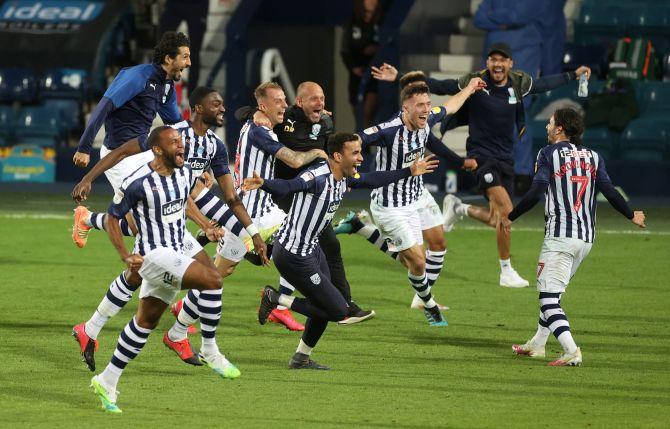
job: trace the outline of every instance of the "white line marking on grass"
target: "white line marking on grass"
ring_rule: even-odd
[[[11,219],[40,219],[63,220],[68,220],[73,219],[72,215],[68,215],[44,213],[45,214],[36,213],[0,212],[0,218]],[[611,230],[597,229],[595,234],[611,234],[634,235],[649,235],[670,236],[670,231],[628,230]],[[544,232],[544,228],[530,227],[513,227],[513,231],[528,232]],[[484,226],[458,226],[457,229],[479,231],[492,230],[492,228]]]

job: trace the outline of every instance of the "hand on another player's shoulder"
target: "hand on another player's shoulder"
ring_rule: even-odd
[[[245,178],[243,183],[241,187],[244,192],[252,191],[259,188],[263,185],[264,181],[258,174],[255,170],[252,178]]]
[[[632,221],[635,224],[641,228],[646,228],[646,224],[645,223],[646,217],[643,211],[634,211],[634,215]]]

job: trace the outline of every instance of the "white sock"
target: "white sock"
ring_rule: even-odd
[[[219,353],[219,349],[215,338],[204,338],[203,336],[201,346],[201,353],[206,356],[210,356]]]
[[[105,386],[110,390],[115,392],[117,387],[118,382],[123,370],[109,363],[106,367],[103,372],[99,374],[99,378]]]
[[[542,326],[538,325],[538,329],[536,333],[530,341],[534,344],[540,346],[545,346],[549,336],[551,333],[550,329]]]
[[[278,299],[279,304],[281,305],[276,308],[280,309],[278,308],[281,306],[283,310],[284,309],[287,308],[291,308],[295,298],[295,296],[281,294]]]
[[[181,341],[187,338],[188,325],[185,325],[178,320],[176,320],[172,327],[168,330],[168,338],[172,341]]]
[[[499,259],[501,271],[504,272],[512,271],[513,269],[511,264],[511,260],[509,258],[507,259]]]
[[[296,350],[297,353],[301,353],[309,356],[311,353],[313,349],[314,348],[310,347],[304,343],[302,339],[301,339],[298,346]]]
[[[437,304],[435,300],[431,297],[429,300],[424,303],[424,307],[428,308],[432,308],[436,306]]]
[[[565,331],[557,338],[566,353],[571,353],[571,354],[576,352],[577,346],[572,336],[570,331]]]
[[[470,208],[470,204],[466,204],[462,203],[458,205],[457,205],[454,210],[457,215],[463,217],[469,216],[468,211],[469,206]]]
[[[92,316],[85,324],[85,332],[91,339],[95,340],[104,326],[109,317],[102,315],[97,309]]]

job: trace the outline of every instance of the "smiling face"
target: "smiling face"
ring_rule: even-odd
[[[162,131],[160,135],[160,139],[158,144],[152,148],[155,156],[160,158],[164,165],[170,168],[180,168],[184,165],[185,159],[185,148],[180,134],[176,129],[170,128]]]
[[[266,114],[272,123],[273,127],[278,124],[284,121],[284,114],[288,106],[286,102],[286,98],[283,90],[276,88],[268,88],[264,97],[259,100],[259,109]]]
[[[202,99],[202,104],[196,106],[196,113],[202,115],[202,120],[207,126],[214,127],[222,127],[224,124],[224,116],[225,110],[222,97],[218,92],[212,92]]]
[[[492,81],[496,85],[505,85],[507,82],[509,70],[513,67],[513,63],[512,59],[507,57],[502,54],[494,51],[487,59],[487,68]]]
[[[429,94],[422,93],[420,94],[416,94],[407,99],[403,103],[403,111],[406,121],[410,124],[412,128],[417,129],[423,128],[427,125],[427,120],[431,107],[431,102]]]
[[[175,81],[179,81],[181,79],[183,70],[191,66],[190,53],[190,48],[186,46],[178,47],[177,55],[173,58],[166,54],[164,62],[167,74],[167,78]]]
[[[341,166],[344,178],[353,177],[357,174],[357,169],[363,162],[361,139],[356,140],[348,141],[343,144],[341,152],[335,152],[333,157]]]
[[[325,96],[322,88],[317,83],[304,83],[299,86],[298,90],[298,94],[296,98],[296,105],[302,109],[306,117],[313,123],[317,123],[321,120],[321,116],[325,105]]]

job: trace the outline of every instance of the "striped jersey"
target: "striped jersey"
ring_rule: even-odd
[[[252,121],[247,121],[241,129],[236,155],[234,173],[234,180],[236,188],[240,187],[244,179],[253,177],[253,173],[257,172],[261,178],[268,180],[274,178],[275,153],[285,146],[279,143],[275,133],[267,127],[255,125]],[[240,195],[246,209],[252,219],[258,219],[269,212],[274,204],[270,194],[261,189],[257,189]]]
[[[318,243],[319,235],[331,221],[341,202],[347,187],[347,179],[336,180],[327,162],[321,162],[307,169],[297,177],[307,183],[307,190],[295,194],[290,210],[278,231],[276,241],[281,244],[283,248],[292,253],[303,256],[310,255]]]
[[[545,196],[545,237],[554,237],[577,238],[589,243],[594,241],[595,234],[596,210],[596,192],[599,185],[606,183],[611,185],[611,181],[605,169],[604,161],[598,153],[583,146],[577,146],[565,141],[549,145],[540,150],[538,154],[534,181],[548,186]]]
[[[442,106],[438,106],[431,109],[427,123],[423,128],[411,131],[404,124],[401,116],[395,117],[390,121],[365,129],[360,135],[364,145],[380,146],[376,156],[376,171],[390,171],[408,167],[417,159],[423,158],[425,150],[431,140],[435,140],[442,145],[437,138],[432,135],[430,125],[436,123],[446,116],[446,109]],[[404,207],[416,202],[422,194],[424,188],[422,176],[412,176],[373,190],[371,194],[372,200],[383,207]]]
[[[200,136],[196,134],[190,121],[183,121],[171,126],[181,134],[185,147],[185,157],[191,168],[194,180],[211,168],[215,178],[230,173],[227,150],[224,144],[221,140],[212,130],[208,130],[204,136]]]
[[[170,248],[180,253],[184,253],[184,235],[186,227],[186,201],[191,189],[192,175],[190,165],[185,163],[183,167],[175,169],[169,177],[160,175],[147,163],[138,169],[124,180],[108,209],[108,213],[117,218],[121,219],[129,212],[131,212],[138,229],[133,252],[143,255],[159,247],[165,247]]]

